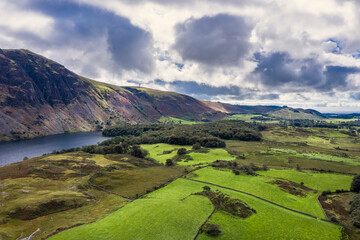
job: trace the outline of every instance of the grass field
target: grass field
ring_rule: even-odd
[[[272,169],[268,171],[258,171],[257,173],[261,175],[266,176],[277,178],[281,178],[289,180],[294,182],[299,183],[303,182],[305,186],[316,189],[320,191],[324,191],[329,190],[334,191],[340,189],[349,190],[350,186],[353,176],[351,175],[336,174],[330,173],[318,173],[310,171],[304,171],[300,172],[294,169],[284,170],[276,170]]]
[[[217,160],[224,160],[228,161],[235,160],[236,157],[231,155],[224,149],[219,148],[217,149],[209,149],[209,152],[205,153],[199,152],[190,152],[188,155],[194,160],[182,160],[177,162],[178,165],[186,166],[202,164],[207,164]],[[191,150],[192,146],[184,146],[164,144],[145,144],[140,146],[149,152],[148,157],[152,158],[161,163],[165,164],[167,159],[171,159],[177,156],[177,150],[180,148],[186,148],[187,150]]]
[[[56,235],[50,238],[51,240],[62,239],[70,240],[91,239],[153,239],[157,240],[178,239],[180,240],[193,238],[201,225],[210,214],[213,209],[211,202],[206,198],[202,196],[190,196],[184,200],[164,199],[140,199],[133,202],[95,223],[90,224],[71,229]]]
[[[321,218],[325,217],[323,212],[317,200],[318,193],[311,191],[306,192],[306,197],[298,196],[289,193],[282,190],[275,184],[270,183],[276,179],[269,177],[263,176],[237,175],[229,171],[222,171],[209,167],[194,171],[194,174],[198,176],[192,178],[194,179],[211,183],[247,192],[258,196],[295,210],[301,211]]]
[[[235,217],[222,211],[218,211],[211,217],[210,222],[220,225],[222,232],[218,237],[214,238],[202,233],[197,239],[286,239],[339,239],[341,235],[339,226],[318,220],[286,210],[253,197],[226,189],[213,186],[210,186],[212,190],[219,190],[224,193],[228,194],[244,201],[251,207],[255,209],[257,213],[245,219]],[[181,199],[192,193],[202,191],[202,187],[206,184],[191,181],[184,179],[178,179],[167,186],[148,195],[149,198],[164,199]]]
[[[283,240],[288,239],[297,239],[302,240],[307,239],[311,240],[316,239],[336,240],[340,239],[341,233],[339,226],[314,219],[288,211],[261,201],[249,196],[246,196],[242,194],[224,189],[221,189],[221,191],[232,196],[240,199],[244,201],[258,212],[247,219],[242,219],[236,218],[225,212],[216,212],[211,218],[209,222],[220,225],[222,232],[216,239],[236,240],[241,239],[256,239],[260,240],[269,239]],[[197,239],[214,239],[203,232]]]
[[[106,189],[129,197],[134,198],[138,195],[144,194],[147,190],[151,190],[155,186],[159,187],[160,185],[164,184],[173,179],[182,175],[184,170],[177,167],[172,167],[156,166],[158,167],[153,167],[130,169],[116,170],[109,172],[102,173],[100,177],[93,178],[93,183]]]
[[[114,195],[108,195],[92,189],[85,192],[89,195],[84,195],[78,190],[77,186],[85,184],[87,177],[81,179],[72,179],[64,181],[58,181],[49,179],[31,178],[25,178],[9,179],[0,181],[0,191],[3,197],[0,200],[0,223],[0,239],[20,239],[20,236],[28,236],[38,228],[42,230],[35,235],[36,240],[44,238],[61,227],[69,227],[76,224],[84,223],[88,223],[104,217],[111,213],[128,202],[128,200]],[[9,212],[20,212],[11,218],[8,217]],[[55,207],[57,203],[63,203],[59,207]],[[30,218],[30,220],[22,219],[23,217]],[[26,210],[25,213],[22,209]],[[92,196],[92,198],[87,197]]]
[[[161,117],[158,121],[162,123],[175,124],[187,124],[189,125],[202,123],[203,122],[195,121],[190,121],[177,118],[171,117],[163,117],[165,116]]]
[[[150,153],[146,156],[152,158],[159,162],[163,164],[165,164],[167,159],[171,159],[177,155],[177,150],[180,148],[186,148],[187,150],[191,150],[191,146],[185,146],[173,145],[161,143],[157,144],[142,144],[141,147],[149,152]],[[171,153],[165,153],[163,152],[168,152],[166,151],[171,151]]]
[[[311,152],[298,152],[294,150],[288,149],[273,148],[268,150],[268,152],[273,153],[271,152],[276,153],[278,152],[306,158],[310,159],[314,159],[326,161],[342,162],[347,164],[354,165],[360,165],[360,158],[356,158],[342,157],[331,155],[321,153]]]

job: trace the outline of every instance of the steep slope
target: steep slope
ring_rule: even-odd
[[[226,115],[211,108],[201,101],[185,95],[142,88],[136,88],[128,87],[124,88],[94,81],[84,78],[68,70],[62,65],[27,50],[0,50],[0,140],[4,140],[53,134],[69,131],[87,131],[124,121],[132,123],[158,120],[162,116],[168,116],[193,119],[219,119]]]
[[[217,102],[202,101],[182,94],[138,87],[121,87],[91,80],[80,76],[70,71],[63,66],[51,60],[27,50],[0,50],[0,140],[10,140],[75,131],[89,131],[124,122],[134,123],[152,121],[156,121],[163,116],[168,116],[187,120],[220,119],[225,118],[227,113],[255,113],[259,114],[283,111],[283,108],[275,106],[245,106],[225,104]],[[308,116],[314,116],[310,112]]]

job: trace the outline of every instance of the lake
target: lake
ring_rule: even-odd
[[[14,142],[0,143],[0,166],[16,162],[22,161],[24,157],[32,158],[33,157],[40,156],[46,153],[50,153],[54,150],[59,150],[95,144],[109,138],[102,136],[101,132],[81,132],[79,133],[60,134],[42,137],[26,140],[16,141]]]

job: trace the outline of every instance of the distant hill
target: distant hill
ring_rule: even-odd
[[[165,116],[190,120],[215,120],[224,118],[230,113],[252,113],[261,114],[266,113],[279,114],[286,111],[280,107],[274,106],[245,106],[225,104],[216,102],[202,101],[186,95],[138,87],[121,87],[99,82],[82,77],[70,71],[63,66],[51,60],[27,50],[0,50],[0,140],[9,140],[68,132],[96,130],[122,122],[136,123],[141,122],[153,122]],[[307,116],[315,116],[311,112]]]
[[[286,120],[302,119],[317,120],[321,120],[325,118],[326,117],[319,112],[315,110],[309,109],[303,110],[305,109],[297,108],[297,109],[286,107],[281,109],[273,111],[268,113],[269,116],[278,118]]]

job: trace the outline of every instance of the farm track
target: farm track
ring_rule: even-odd
[[[227,187],[215,184],[208,182],[198,180],[187,178],[182,178],[184,179],[197,182],[206,184],[214,186],[219,187],[233,191],[248,195],[253,197],[271,204],[282,208],[296,213],[301,214],[305,216],[320,220],[326,222],[341,226],[342,225],[329,221],[328,219],[320,218],[317,217],[310,214],[295,210],[284,206],[271,201],[255,195],[253,194]],[[320,205],[321,207],[321,204]]]

